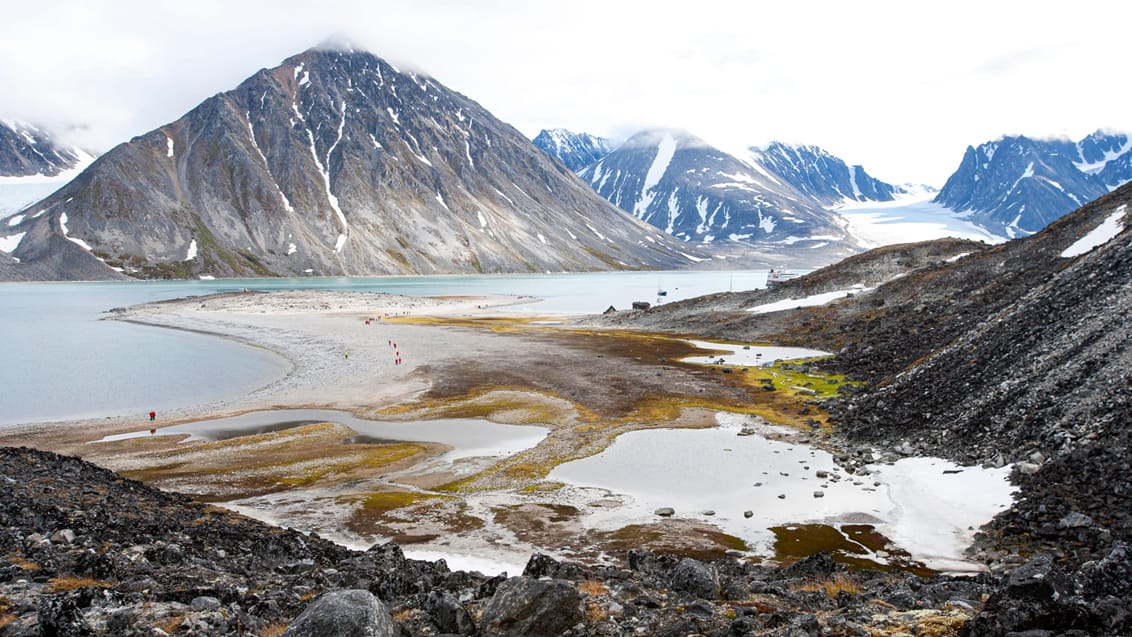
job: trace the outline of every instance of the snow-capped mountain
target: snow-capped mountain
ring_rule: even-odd
[[[612,140],[584,133],[576,133],[560,128],[558,129],[543,130],[534,138],[533,143],[548,155],[557,158],[572,171],[577,173],[615,149],[616,145]]]
[[[848,201],[889,200],[897,189],[868,175],[861,167],[851,167],[816,146],[794,147],[775,142],[766,148],[748,148],[736,156],[720,150],[686,132],[675,130],[650,130],[639,133],[579,173],[598,193],[624,210],[684,240],[705,243],[728,241],[756,244],[762,249],[781,251],[785,248],[839,246],[847,252],[858,249],[856,240],[845,232],[846,222],[830,208]]]
[[[56,143],[51,134],[35,126],[20,122],[0,121],[0,176],[15,177],[40,176],[50,177],[75,167],[88,157],[88,153],[80,149]]]
[[[1132,178],[1132,146],[1127,135],[1099,131],[1077,142],[1069,140],[1035,140],[1023,136],[1007,137],[967,149],[959,167],[940,191],[935,201],[957,212],[969,212],[971,220],[993,232],[1011,237],[1028,235],[1040,230],[1056,219],[1107,193]]]
[[[47,196],[68,182],[95,159],[92,155],[81,148],[58,143],[53,136],[40,128],[22,123],[0,121],[0,217],[21,209]],[[0,236],[0,251],[13,248],[11,240]]]
[[[708,243],[719,240],[770,242],[789,245],[804,241],[826,242],[845,240],[846,234],[834,215],[825,211],[810,198],[763,170],[711,146],[685,131],[671,130],[650,130],[636,134],[615,150],[581,172],[580,176],[607,200],[637,217],[685,241]]]
[[[848,201],[891,201],[899,190],[893,186],[871,177],[860,164],[851,166],[819,147],[810,145],[794,146],[774,141],[765,148],[751,150],[751,159],[800,191],[826,206],[836,205]]]
[[[258,72],[234,89],[207,99],[181,119],[115,147],[58,192],[0,223],[19,265],[40,278],[97,278],[116,275],[111,267],[130,276],[155,277],[543,271],[681,267],[691,264],[685,246],[609,205],[561,165],[549,159],[527,139],[474,102],[426,76],[402,71],[367,52],[312,49]]]

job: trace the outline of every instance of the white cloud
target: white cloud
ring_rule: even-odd
[[[1129,88],[1119,81],[1125,46],[1108,25],[1128,23],[1132,10],[1122,3],[1085,0],[1050,12],[1022,2],[844,2],[832,0],[787,3],[572,0],[530,3],[445,0],[218,1],[44,0],[6,8],[0,35],[0,117],[26,119],[56,127],[85,123],[82,140],[101,150],[180,117],[208,96],[233,87],[255,72],[339,33],[401,66],[418,68],[475,100],[531,137],[544,127],[563,127],[616,137],[648,125],[680,127],[719,145],[763,144],[774,139],[819,145],[887,181],[921,181],[939,186],[958,164],[965,148],[1007,134],[1082,136],[1099,126],[1132,131]]]

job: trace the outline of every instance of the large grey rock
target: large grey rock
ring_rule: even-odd
[[[392,637],[400,633],[384,604],[368,591],[355,589],[334,591],[325,594],[314,601],[300,614],[284,633],[284,637]]]
[[[559,580],[538,580],[525,577],[514,577],[503,582],[487,605],[482,616],[481,627],[483,634],[501,637],[547,637],[560,634],[582,620],[581,596],[570,583]]]
[[[673,589],[686,591],[699,597],[713,599],[718,597],[720,586],[718,574],[710,565],[689,558],[681,561],[672,572],[671,585]]]

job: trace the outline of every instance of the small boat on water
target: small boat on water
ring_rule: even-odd
[[[786,271],[772,268],[769,272],[767,278],[767,286],[772,287],[783,283],[787,281],[799,277],[800,273]]]

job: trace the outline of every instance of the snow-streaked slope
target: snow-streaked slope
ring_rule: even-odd
[[[24,122],[5,120],[0,120],[0,176],[28,177],[35,176],[55,176],[74,167],[85,160],[88,153],[79,148],[58,142],[52,133],[37,126]]]
[[[40,217],[26,216],[7,230],[27,233],[12,254],[22,265],[8,277],[57,279],[115,277],[114,266],[133,277],[360,275],[418,273],[530,272],[683,267],[693,262],[682,253],[697,252],[608,204],[562,165],[546,157],[529,140],[471,100],[422,75],[402,72],[374,55],[360,51],[311,49],[251,76],[234,89],[210,97],[180,119],[117,146],[60,189],[33,206],[46,212]],[[84,240],[90,252],[59,238],[62,214],[67,214],[68,238]]]
[[[889,201],[893,199],[898,189],[869,175],[861,165],[851,166],[818,146],[808,145],[791,145],[780,142],[773,142],[765,147],[748,149],[744,155],[754,167],[763,169],[824,205],[835,205],[845,201]]]
[[[1127,205],[1122,205],[1112,212],[1100,225],[1064,250],[1061,254],[1062,257],[1071,258],[1084,254],[1114,238],[1123,231],[1126,225]]]

